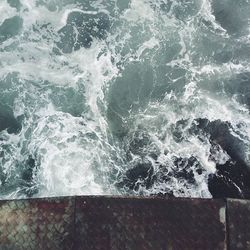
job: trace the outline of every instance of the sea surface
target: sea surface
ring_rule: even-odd
[[[78,195],[119,195],[216,198],[227,197],[250,198],[250,0],[245,0],[0,0],[0,199],[15,199],[27,197]]]

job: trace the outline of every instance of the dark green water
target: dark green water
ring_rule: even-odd
[[[144,195],[165,195],[187,197],[250,197],[250,23],[250,2],[246,0],[102,0],[1,0],[0,5],[0,198],[17,198],[29,196],[49,196],[87,194]]]

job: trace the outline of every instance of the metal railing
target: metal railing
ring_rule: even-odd
[[[127,249],[131,250],[186,249],[250,249],[250,201],[240,200],[187,199],[177,198],[172,199],[150,198],[133,198],[86,196],[84,197],[65,197],[21,200],[5,201],[0,201],[0,249],[18,249],[53,249],[81,249],[85,250],[94,249],[120,250]]]

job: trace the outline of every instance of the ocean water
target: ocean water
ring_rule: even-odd
[[[193,197],[211,198],[226,197],[250,198],[250,0],[31,0],[0,0],[0,199],[11,198],[75,195],[123,195]]]

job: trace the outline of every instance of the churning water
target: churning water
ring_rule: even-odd
[[[57,0],[0,0],[0,198],[39,197],[61,195],[162,195],[188,197],[250,197],[250,0]]]

